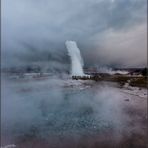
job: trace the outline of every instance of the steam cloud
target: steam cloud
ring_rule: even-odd
[[[98,70],[97,71],[101,73],[107,73],[112,75],[117,73],[120,74],[128,74],[128,71],[123,70],[125,71],[121,70],[123,71],[120,70],[114,70],[111,68],[104,67],[100,67],[96,69]]]
[[[122,105],[120,101],[118,101],[121,96],[116,89],[109,87],[103,85],[81,91],[77,91],[76,88],[83,87],[83,85],[74,86],[73,89],[69,88],[62,87],[58,84],[65,83],[63,80],[49,79],[51,80],[39,82],[16,83],[10,82],[3,80],[3,85],[2,92],[3,90],[2,99],[2,136],[6,133],[7,137],[16,138],[21,138],[24,136],[31,135],[35,137],[40,137],[49,139],[48,136],[67,136],[69,135],[78,137],[84,134],[90,135],[99,131],[102,132],[108,130],[109,127],[117,131],[122,129],[122,124],[124,124],[121,117],[122,111]],[[120,135],[114,135],[118,137]]]
[[[65,40],[68,39],[76,41],[81,49],[81,53],[85,61],[85,66],[90,66],[98,64],[101,66],[141,66],[146,65],[147,56],[147,0],[95,0],[45,0],[41,1],[29,0],[2,0],[2,62],[2,66],[5,67],[41,63],[42,68],[47,62],[47,69],[50,68],[51,70],[60,69],[67,69],[68,58],[66,56],[66,52],[64,44]],[[61,66],[65,64],[64,68]]]

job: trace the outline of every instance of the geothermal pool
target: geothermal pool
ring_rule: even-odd
[[[12,81],[4,80],[2,82],[2,99],[1,103],[2,109],[2,129],[1,133],[2,141],[2,146],[10,145],[13,144],[12,147],[23,148],[53,148],[88,148],[107,147],[111,148],[116,146],[118,147],[122,145],[123,148],[134,147],[146,147],[146,90],[135,88],[134,90],[127,88],[121,88],[115,83],[98,82],[88,81],[78,81],[69,79],[49,78],[45,80],[10,80]]]

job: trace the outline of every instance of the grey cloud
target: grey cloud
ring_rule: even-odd
[[[101,46],[102,48],[102,40],[108,31],[109,30],[113,30],[113,32],[124,32],[130,31],[135,26],[139,26],[142,24],[146,24],[146,6],[147,0],[113,0],[115,1],[107,0],[60,0],[62,1],[54,0],[45,0],[41,1],[29,0],[21,0],[23,1],[15,0],[11,1],[7,0],[2,0],[2,64],[6,66],[13,66],[18,64],[26,64],[34,62],[48,62],[50,67],[50,61],[53,62],[53,61],[65,64],[69,63],[66,49],[64,44],[65,40],[73,40],[77,41],[82,53],[86,65],[102,64],[106,64],[101,57],[98,51]],[[116,61],[110,60],[111,64],[125,63],[123,61]],[[140,61],[141,64],[141,60],[135,62],[133,66],[139,65],[139,61]],[[145,53],[145,49],[141,49],[141,52]],[[129,65],[134,63],[129,60]],[[98,46],[96,51],[96,41],[98,42],[97,46]],[[108,58],[108,53],[104,57]],[[111,55],[109,58],[114,59]],[[92,56],[88,55],[92,52]],[[112,49],[110,46],[110,50]]]

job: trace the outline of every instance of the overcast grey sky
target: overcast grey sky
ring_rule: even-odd
[[[52,67],[59,68],[63,65],[69,65],[69,60],[65,44],[65,40],[72,40],[76,41],[83,55],[85,66],[104,65],[131,67],[146,66],[147,56],[147,0],[2,0],[2,66],[17,66],[24,64],[40,63],[40,64]]]

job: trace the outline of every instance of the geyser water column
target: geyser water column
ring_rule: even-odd
[[[72,76],[84,76],[83,67],[84,63],[83,65],[83,59],[82,59],[80,51],[78,47],[77,46],[76,42],[74,41],[66,41],[65,44],[67,48],[69,56],[70,56],[71,60],[71,72]]]

